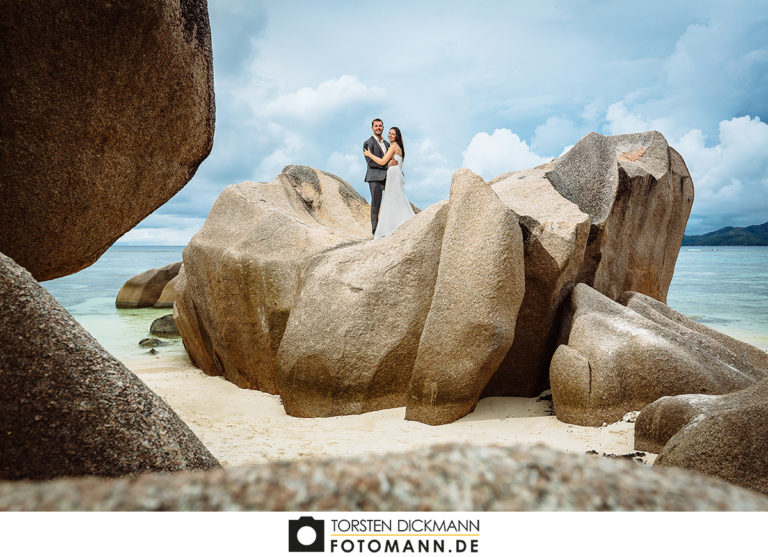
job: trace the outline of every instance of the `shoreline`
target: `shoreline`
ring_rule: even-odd
[[[404,419],[405,407],[381,410],[364,414],[319,418],[295,418],[285,413],[279,396],[240,388],[220,377],[211,377],[192,365],[186,354],[164,354],[149,359],[132,359],[122,362],[172,407],[224,467],[287,460],[401,452],[448,442],[458,442],[477,445],[530,446],[541,444],[568,452],[626,455],[634,453],[634,423],[621,421],[601,427],[578,426],[558,421],[552,413],[550,401],[518,397],[493,397],[480,400],[474,412],[451,424],[432,426]],[[644,457],[632,459],[650,466],[657,456],[646,452]]]

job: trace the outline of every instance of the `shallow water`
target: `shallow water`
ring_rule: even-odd
[[[685,315],[715,329],[750,343],[764,350],[768,350],[768,247],[682,247],[678,258],[675,275],[668,294],[668,304]],[[93,265],[75,274],[42,283],[59,301],[109,352],[124,361],[159,357],[138,346],[138,341],[149,336],[149,327],[154,319],[170,313],[171,309],[117,309],[114,304],[119,288],[131,277],[150,268],[159,267],[181,260],[182,247],[146,246],[113,246]],[[168,355],[184,354],[180,339],[163,339],[167,344],[156,349],[159,354]]]
[[[142,338],[150,337],[149,329],[153,320],[173,312],[170,308],[116,309],[115,304],[116,296],[123,284],[130,278],[141,272],[182,260],[182,247],[152,246],[112,246],[98,261],[91,266],[75,274],[41,283],[105,349],[122,361],[157,357],[161,354],[167,355],[184,353],[184,349],[180,339],[161,339],[164,345],[156,348],[157,354],[152,355],[147,348],[140,347],[138,343]]]
[[[750,343],[764,350],[768,350],[768,247],[682,247],[678,257],[675,273],[668,295],[667,304],[683,314],[712,328]]]

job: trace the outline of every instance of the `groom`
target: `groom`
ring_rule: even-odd
[[[383,191],[385,187],[387,171],[387,165],[379,165],[367,157],[364,157],[368,167],[364,181],[368,182],[371,195],[371,219],[372,233],[375,233],[377,227],[379,212]],[[384,128],[382,119],[377,118],[372,121],[371,127],[374,135],[364,142],[363,149],[367,149],[372,153],[378,157],[383,157],[390,145],[389,142],[383,139],[382,134]],[[389,163],[389,166],[394,166],[398,164],[396,160],[392,159]]]

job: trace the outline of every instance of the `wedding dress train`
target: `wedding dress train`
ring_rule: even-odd
[[[391,234],[399,226],[415,214],[403,189],[404,177],[402,170],[403,158],[397,154],[393,156],[397,160],[398,165],[388,167],[386,181],[379,212],[378,224],[373,238],[379,238]]]

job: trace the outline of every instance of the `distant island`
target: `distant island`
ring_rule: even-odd
[[[768,222],[758,225],[754,225],[746,227],[733,227],[729,226],[703,235],[698,235],[684,236],[682,246],[768,246]]]

